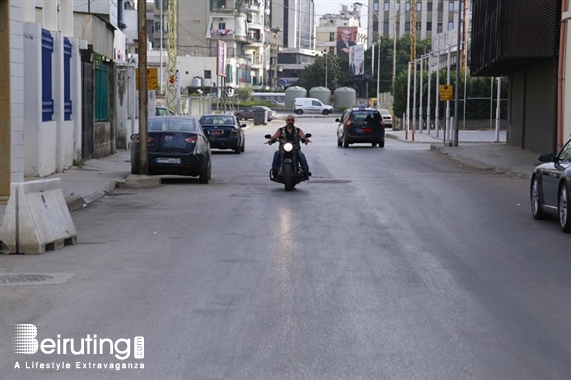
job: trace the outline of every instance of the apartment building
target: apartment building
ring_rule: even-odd
[[[316,45],[315,50],[333,55],[336,55],[337,42],[340,38],[341,30],[350,30],[355,39],[351,40],[357,44],[367,44],[367,29],[361,28],[361,10],[357,9],[349,10],[347,6],[343,5],[341,10],[338,14],[329,13],[320,17],[318,25],[316,29]]]
[[[368,33],[371,38],[368,40],[369,47],[372,42],[376,40],[378,35],[392,38],[396,35],[397,39],[411,32],[411,12],[412,2],[409,0],[368,0],[369,9],[368,16]],[[457,30],[458,16],[458,12],[464,12],[464,6],[471,6],[472,2],[463,0],[416,0],[416,24],[417,40],[432,39],[438,34]]]

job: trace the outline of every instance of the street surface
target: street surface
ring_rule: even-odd
[[[556,221],[536,222],[529,211],[528,179],[469,169],[429,149],[429,144],[411,144],[388,139],[384,149],[360,143],[347,149],[336,147],[336,123],[331,119],[298,119],[297,126],[313,134],[312,143],[304,148],[313,176],[290,193],[267,178],[275,146],[266,145],[263,136],[281,127],[281,121],[247,130],[245,154],[217,151],[213,157],[212,180],[203,186],[196,179],[168,179],[160,188],[118,190],[72,215],[78,234],[78,244],[38,256],[0,256],[1,274],[67,274],[57,285],[0,285],[1,379],[481,379],[571,379],[571,262],[570,235],[562,233]],[[76,352],[87,335],[116,342],[118,350],[131,355],[123,361],[110,354],[107,343],[103,354],[66,355],[54,353],[16,354],[12,346],[13,324],[34,324],[37,328],[37,340],[74,338]],[[99,364],[144,364],[144,369],[88,369]],[[144,336],[144,359],[133,358],[135,336]],[[71,369],[25,369],[29,366],[50,363],[70,363]]]

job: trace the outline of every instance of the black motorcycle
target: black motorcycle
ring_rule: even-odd
[[[283,183],[286,191],[291,191],[298,183],[310,179],[302,169],[298,159],[299,143],[304,143],[305,139],[298,138],[300,137],[295,135],[295,142],[287,142],[284,135],[277,139],[279,145],[279,157],[280,165],[278,169],[277,176],[273,177],[270,169],[270,180],[280,183]],[[309,139],[312,135],[306,132],[305,137]],[[271,139],[271,135],[265,135],[265,139]]]

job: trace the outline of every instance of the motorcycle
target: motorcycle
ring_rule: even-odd
[[[302,169],[298,159],[299,143],[304,143],[306,139],[302,139],[296,136],[296,141],[292,142],[287,142],[284,135],[276,140],[279,144],[279,155],[280,167],[279,165],[277,176],[272,176],[271,169],[269,174],[270,180],[276,182],[284,184],[285,190],[290,191],[299,183],[310,179]],[[309,139],[312,134],[306,132],[305,137]],[[267,139],[271,139],[272,135],[268,134],[264,137]]]

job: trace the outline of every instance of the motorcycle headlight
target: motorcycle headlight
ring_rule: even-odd
[[[293,149],[293,144],[288,142],[284,144],[284,150],[287,152],[291,152]]]

